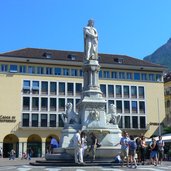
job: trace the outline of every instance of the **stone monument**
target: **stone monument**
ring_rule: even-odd
[[[68,103],[66,106],[66,113],[61,115],[64,123],[64,127],[61,133],[60,144],[61,148],[60,150],[68,154],[73,154],[74,147],[73,146],[73,138],[75,133],[79,130],[83,130],[87,133],[95,132],[101,145],[101,147],[97,149],[96,157],[103,158],[112,157],[117,154],[120,150],[120,146],[115,145],[119,143],[121,136],[121,131],[118,126],[120,119],[121,115],[116,113],[116,107],[113,103],[109,107],[109,111],[110,112],[106,113],[105,108],[107,103],[105,99],[103,98],[99,83],[99,75],[100,67],[98,59],[98,35],[97,31],[94,27],[94,20],[89,20],[87,26],[83,28],[84,34],[84,49],[83,72],[84,77],[83,80],[83,88],[81,96],[81,99],[77,105],[78,109],[78,113],[74,112],[72,108],[72,104]]]

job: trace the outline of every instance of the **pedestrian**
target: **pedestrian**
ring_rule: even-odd
[[[137,168],[137,165],[135,157],[137,146],[137,144],[134,140],[134,138],[131,134],[130,136],[130,141],[128,142],[129,146],[129,153],[130,165],[131,163],[130,167],[132,168],[132,167],[134,163],[134,168]]]
[[[27,151],[27,159],[30,160],[31,160],[32,154],[33,156],[33,151],[31,147],[29,147],[29,149]]]
[[[54,148],[58,148],[59,147],[59,143],[58,142],[54,137],[50,136],[51,141],[50,142],[50,151],[53,155],[54,151]]]
[[[82,131],[80,137],[81,135],[80,139],[81,137],[81,141],[80,154],[80,164],[85,164],[84,159],[83,161],[84,155],[84,153],[86,145],[86,135],[84,131]]]
[[[80,158],[81,158],[80,156],[81,152],[80,154],[81,142],[81,134],[80,136],[81,132],[79,129],[74,136],[74,149],[75,163],[79,164],[80,162]]]
[[[14,149],[12,149],[9,154],[10,154],[9,160],[13,159],[14,160],[15,159],[15,155],[16,153]]]
[[[120,139],[121,151],[122,166],[123,168],[125,158],[126,158],[127,168],[129,164],[128,151],[129,153],[129,146],[128,142],[130,141],[128,134],[126,131],[123,131],[122,134],[122,138]]]
[[[141,140],[139,136],[136,140],[137,147],[136,151],[137,155],[137,160],[138,164],[141,163]]]
[[[158,162],[158,146],[156,141],[153,137],[152,140],[152,141],[150,145],[151,150],[150,157],[151,163],[155,166],[157,166]]]
[[[163,160],[164,156],[164,144],[165,146],[163,139],[162,141],[162,136],[159,136],[159,140],[157,141],[158,149],[158,164],[161,164]]]
[[[0,158],[4,157],[3,156],[3,151],[1,147],[0,149]]]
[[[145,136],[142,135],[141,138],[141,150],[140,148],[141,154],[141,160],[143,166],[145,163],[146,149],[147,145],[146,144]]]

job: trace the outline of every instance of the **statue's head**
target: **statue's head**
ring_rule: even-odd
[[[71,111],[72,107],[72,103],[70,102],[66,104],[66,108],[67,110],[70,109]]]
[[[89,19],[88,22],[88,26],[94,26],[94,20],[93,19]]]
[[[115,113],[116,111],[116,105],[115,104],[111,104],[110,103],[109,108],[110,113]]]

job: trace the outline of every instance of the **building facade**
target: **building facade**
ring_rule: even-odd
[[[34,157],[38,157],[44,155],[49,144],[49,137],[52,136],[59,140],[61,131],[63,127],[63,123],[60,115],[65,112],[65,107],[66,103],[71,102],[75,111],[77,111],[77,104],[80,100],[83,83],[83,74],[82,70],[83,60],[83,52],[64,51],[41,49],[26,48],[1,54],[0,57],[0,125],[1,132],[0,137],[0,147],[3,147],[3,153],[6,158],[10,150],[14,148],[18,157],[31,146],[34,152]],[[143,134],[148,137],[154,134],[158,134],[158,129],[159,125],[165,118],[164,93],[163,72],[165,68],[161,66],[123,55],[99,54],[99,63],[101,67],[99,74],[99,81],[101,90],[107,102],[106,109],[108,113],[108,108],[111,103],[116,104],[117,112],[121,114],[121,120],[118,126],[123,130],[127,130],[130,134],[137,135]]]

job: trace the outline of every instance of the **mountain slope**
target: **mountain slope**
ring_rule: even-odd
[[[148,56],[144,57],[144,59],[143,60],[158,64],[168,67],[168,68],[171,72],[171,37],[167,42],[167,43],[162,46],[155,51],[155,52]]]

